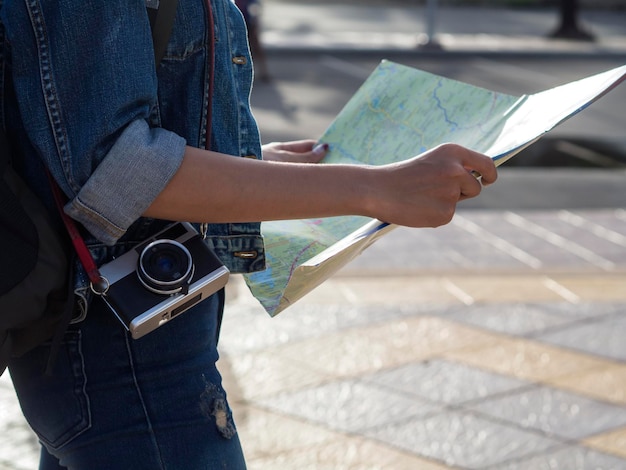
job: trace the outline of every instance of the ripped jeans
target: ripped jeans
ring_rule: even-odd
[[[42,346],[10,364],[10,372],[25,416],[43,444],[40,469],[114,470],[121,469],[147,470],[168,469],[172,470],[245,469],[245,462],[232,417],[215,363],[218,359],[217,344],[225,293],[221,291],[160,328],[137,340],[133,340],[99,298],[92,303],[86,321],[70,328],[55,363],[52,376],[43,375],[49,354],[49,345]]]

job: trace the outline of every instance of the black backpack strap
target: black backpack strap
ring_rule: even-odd
[[[10,160],[8,141],[5,134],[4,130],[0,127],[0,179],[4,173],[6,167],[10,164]]]
[[[148,0],[147,5],[147,9],[152,31],[153,43],[154,47],[155,63],[158,67],[165,53],[175,18],[178,0]]]
[[[12,347],[12,340],[10,335],[8,331],[0,331],[0,376],[2,375],[8,366],[8,363],[11,357]]]

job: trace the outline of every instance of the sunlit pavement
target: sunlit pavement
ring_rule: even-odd
[[[626,237],[626,213],[621,210],[557,213],[551,212],[461,212],[450,225],[434,231],[399,229],[378,242],[350,267],[290,308],[270,320],[239,278],[229,285],[230,309],[223,329],[221,366],[251,469],[368,469],[503,468],[626,469],[626,350],[623,339],[626,329]],[[504,242],[519,221],[535,233],[516,237],[517,252]]]

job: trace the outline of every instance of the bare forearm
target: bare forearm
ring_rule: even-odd
[[[450,222],[459,200],[477,196],[481,192],[482,184],[471,175],[479,172],[483,184],[493,183],[498,175],[491,158],[454,144],[444,144],[421,155],[402,162],[376,167],[352,165],[322,165],[261,161],[231,157],[188,147],[181,168],[145,213],[149,217],[195,222],[244,222],[354,215],[364,215],[396,224],[417,227],[434,227]]]
[[[170,183],[145,213],[146,216],[174,220],[183,220],[195,222],[242,222],[302,218],[324,217],[351,214],[365,214],[365,204],[360,201],[368,187],[367,179],[372,170],[367,167],[305,164],[272,162],[232,157],[188,147],[181,167]]]

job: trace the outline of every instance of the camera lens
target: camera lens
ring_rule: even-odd
[[[139,258],[137,272],[140,280],[145,287],[154,293],[170,295],[186,290],[193,274],[193,264],[191,255],[185,246],[173,240],[155,240],[144,248]]]

